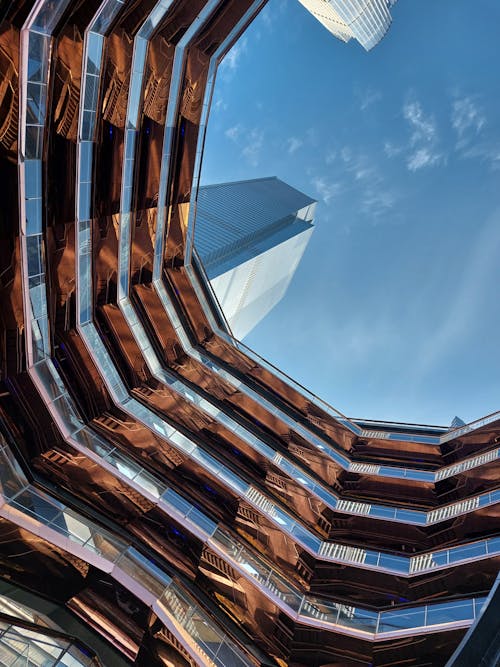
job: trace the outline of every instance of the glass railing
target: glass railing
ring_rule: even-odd
[[[119,238],[118,269],[119,278],[118,287],[118,301],[124,300],[128,301],[129,292],[131,219],[133,215],[132,200],[134,181],[136,142],[139,130],[141,98],[149,41],[156,27],[163,18],[172,4],[172,0],[160,0],[155,6],[145,22],[140,27],[134,39],[133,51],[126,119],[126,128],[124,140],[123,163],[121,186]],[[173,87],[178,84],[174,79]]]
[[[134,547],[29,484],[20,472],[18,482],[22,488],[11,497],[3,497],[8,509],[2,508],[1,515],[17,524],[20,515],[28,518],[30,529],[39,536],[92,563],[122,581],[125,574],[134,581],[134,591],[145,601],[149,594],[166,613],[162,621],[169,627],[187,633],[190,646],[195,646],[198,654],[223,667],[230,651],[233,666],[249,664],[225,633],[215,626],[192,598],[175,583],[172,579]],[[303,594],[278,571],[212,522],[203,525],[204,515],[168,489],[161,494],[166,503],[177,507],[194,524],[206,531],[209,546],[240,574],[249,583],[254,585],[281,609],[300,622],[308,624],[313,620],[315,625],[352,633],[363,632],[372,640],[392,632],[414,634],[439,624],[441,630],[462,624],[472,624],[485,598],[472,599],[377,612]],[[11,458],[8,448],[4,445],[0,452],[2,463],[8,463]],[[37,529],[34,524],[39,524],[44,529]],[[62,543],[58,536],[66,539]],[[12,470],[12,464],[5,467]],[[224,663],[220,658],[224,654]]]
[[[20,110],[18,156],[20,208],[20,231],[26,318],[30,325],[26,327],[25,334],[29,342],[28,347],[29,362],[34,363],[50,354],[50,343],[45,286],[44,263],[44,241],[42,231],[42,159],[43,139],[46,121],[46,107],[51,45],[51,33],[67,6],[70,0],[55,0],[49,3],[36,3],[22,29],[21,39],[24,43],[20,64]]]
[[[51,400],[54,409],[64,416],[65,420],[70,422],[70,431],[76,434],[82,425],[78,421],[77,416],[71,401],[65,392],[54,368],[47,359],[44,353],[44,359],[37,366],[45,377],[45,383],[52,393]],[[319,540],[306,531],[294,521],[288,524],[291,534],[299,535],[299,540],[303,540],[309,547],[315,550],[319,549]],[[121,392],[125,391],[118,374],[110,358],[104,355],[101,366],[107,371],[106,375],[111,377],[111,385]],[[196,446],[180,434],[177,434],[177,444],[181,443],[184,447],[188,446],[191,451],[196,451],[199,456],[195,457],[205,463],[214,463],[211,457],[195,448]],[[241,492],[245,487],[239,478],[228,471],[219,471],[218,475],[226,481],[230,480]],[[168,425],[163,422],[151,425],[158,432],[175,436],[176,432]],[[282,525],[291,520],[282,511],[276,511],[275,514],[278,524]],[[58,525],[56,520],[61,520],[60,514],[50,519],[52,527]],[[150,414],[143,406],[137,405],[138,411],[150,415]],[[42,269],[43,252],[39,248],[40,269]],[[82,238],[84,247],[89,247],[89,238]],[[23,497],[21,493],[16,501],[18,506]],[[87,536],[85,543],[90,545],[91,536]],[[247,495],[251,495],[251,489],[247,489]],[[38,505],[43,505],[42,501],[38,499]],[[92,342],[96,344],[98,337],[96,337]],[[126,403],[130,403],[133,399],[128,399]],[[98,333],[93,330],[92,334]]]
[[[51,3],[50,17],[47,17],[47,6],[38,4],[22,30],[28,43],[27,56],[22,64],[27,88],[28,112],[24,109],[21,121],[20,184],[25,186],[22,192],[21,228],[24,276],[23,286],[28,319],[32,321],[32,336],[27,336],[29,370],[47,403],[49,409],[66,436],[75,434],[84,427],[73,402],[50,358],[50,342],[48,333],[47,302],[45,290],[45,263],[42,230],[42,168],[41,155],[46,110],[43,86],[47,85],[51,36],[46,30],[57,23],[67,4],[67,1]],[[103,531],[95,533],[70,510],[63,510],[61,505],[34,489],[21,488],[12,496],[11,508],[41,522],[49,529],[62,534],[71,541],[104,557],[112,552],[113,545],[107,545]],[[80,273],[90,283],[90,175],[92,160],[92,142],[81,139],[79,143],[78,167],[79,179],[77,206],[79,217],[85,217],[78,229],[79,245],[83,251],[79,257]],[[92,137],[95,106],[97,102],[98,80],[93,80],[90,73],[84,84],[86,93],[81,99],[79,137]],[[91,72],[100,63],[102,56],[102,35],[91,31],[86,32],[84,66]],[[105,32],[122,4],[111,0],[102,4],[92,26]],[[40,89],[37,125],[31,125],[32,116],[31,99],[35,94],[28,86],[35,82]],[[104,358],[105,370],[113,376],[115,391],[124,388],[112,362],[109,358]],[[183,637],[181,632],[175,631],[186,650],[191,653],[191,646],[197,646],[197,657],[203,649],[194,635],[187,644]],[[215,637],[219,632],[200,609],[196,608],[197,613]],[[89,316],[91,299],[79,301],[79,311]],[[229,645],[225,651],[235,652],[235,664],[248,664]],[[121,567],[129,563],[131,555],[121,554]],[[18,472],[13,462],[7,470]],[[220,646],[213,644],[210,652],[219,650]],[[214,653],[213,664],[221,664]],[[165,619],[166,624],[172,626],[171,619]],[[3,486],[7,489],[12,480]]]
[[[371,634],[374,639],[388,633],[410,630],[414,633],[420,629],[445,624],[455,624],[462,621],[471,624],[476,617],[485,598],[463,600],[378,612],[371,611],[357,607],[302,594],[285,579],[279,572],[263,563],[261,559],[251,555],[244,547],[236,543],[221,531],[217,530],[211,541],[228,555],[238,570],[258,582],[260,586],[268,590],[271,596],[278,599],[295,614],[299,621],[309,624],[312,619],[322,627],[334,625],[347,630]]]
[[[418,627],[426,627],[442,623],[450,623],[462,620],[474,620],[477,611],[472,600],[414,607],[379,613],[302,594],[285,579],[278,571],[267,565],[259,558],[249,553],[247,549],[218,528],[211,539],[211,544],[217,545],[239,570],[250,576],[270,592],[272,596],[277,597],[300,617],[313,618],[326,624],[332,624],[351,629],[377,634]]]
[[[381,552],[376,550],[356,547],[323,541],[305,530],[283,512],[275,510],[271,505],[268,509],[276,525],[287,533],[321,560],[350,565],[398,575],[409,576],[454,566],[500,554],[500,538],[489,538],[446,549],[439,550],[409,557]],[[84,428],[74,435],[76,442],[100,457],[95,461],[112,469],[113,473],[162,508],[169,516],[174,518],[201,539],[205,541],[213,535],[218,525],[193,505],[134,461],[129,459],[115,447],[109,444],[94,433],[90,429]],[[271,502],[261,493],[259,498],[254,498],[259,507]]]
[[[102,664],[97,657],[75,640],[53,633],[47,628],[34,625],[0,619],[0,664],[7,666],[46,667],[101,667]]]
[[[50,360],[46,359],[36,364],[35,373],[43,377],[50,404],[59,416],[64,416],[63,422],[69,434],[75,434],[82,426],[74,406]],[[172,437],[173,441],[186,452],[193,453],[195,459],[209,466],[214,474],[239,493],[250,499],[261,494],[226,469],[220,469],[215,459],[206,454],[181,434],[164,422],[153,421],[147,424],[162,435]],[[89,323],[85,328],[92,350],[98,349],[104,353],[100,357],[100,366],[108,380],[110,388],[122,401],[122,405],[126,402],[134,406],[139,417],[151,417],[150,411],[128,397],[126,390],[94,327]],[[294,537],[307,548],[316,553],[321,545],[319,539],[300,526],[272,503],[260,503],[256,506],[262,510],[264,506],[270,516],[282,529],[289,530]],[[418,516],[410,511],[390,509],[353,503],[351,507],[344,503],[339,507],[339,511],[350,511],[354,509],[363,514],[370,512],[383,518],[394,518],[404,520]],[[90,228],[87,224],[85,232],[79,234],[79,245],[78,261],[80,271],[88,264],[82,275],[87,277],[91,274],[88,265],[90,258],[89,252],[90,244]],[[40,250],[40,269],[43,268],[43,257]],[[415,522],[422,522],[421,516]],[[94,63],[96,58],[94,53]]]
[[[453,439],[467,434],[494,422],[500,420],[500,411],[497,411],[488,415],[463,426],[458,427],[454,429],[450,429],[447,433],[441,436],[440,442],[442,443],[447,442]]]
[[[186,648],[196,646],[196,657],[209,658],[207,663],[226,667],[227,663],[221,661],[217,655],[231,655],[231,664],[242,666],[251,664],[224,632],[220,630],[187,592],[183,590],[164,572],[127,542],[80,515],[60,502],[30,485],[21,471],[17,468],[9,449],[4,445],[0,451],[1,468],[12,471],[17,480],[15,486],[2,484],[2,491],[10,488],[11,497],[3,495],[5,504],[0,513],[10,521],[17,522],[21,516],[29,519],[29,528],[42,538],[90,562],[104,571],[108,572],[123,584],[123,575],[128,575],[133,581],[134,593],[144,601],[149,600],[151,595],[165,611],[164,617],[155,609],[166,626],[173,630]],[[188,607],[189,615],[181,619],[167,602],[176,598],[182,600]],[[199,618],[198,624],[189,623],[187,617]],[[44,530],[35,529],[35,522],[43,526]],[[21,521],[21,525],[26,526],[26,521]]]
[[[252,496],[253,488],[194,443],[135,399],[130,397],[124,384],[90,317],[92,308],[91,257],[91,239],[90,220],[81,220],[79,216],[81,209],[80,203],[90,196],[79,179],[77,187],[79,233],[77,240],[77,271],[79,300],[77,317],[80,325],[80,333],[96,363],[109,390],[114,398],[128,414],[164,437],[178,449],[200,463],[239,495]],[[355,503],[339,500],[338,496],[320,485],[301,469],[288,461],[280,454],[248,433],[247,442],[297,483],[321,500],[333,510],[422,525],[428,521],[425,512],[388,507],[374,504]],[[148,358],[156,370],[160,365],[128,300],[124,305],[124,314],[130,318],[136,338],[145,350],[149,350]],[[142,34],[140,29],[138,35],[140,47],[135,50],[132,78],[137,77],[142,78],[146,56],[148,31]],[[130,230],[126,229],[121,237],[125,241],[120,244],[119,261],[120,276],[129,272]],[[135,135],[130,135],[125,144],[124,159],[130,163],[124,171],[128,172],[127,178],[133,179],[134,149]],[[140,98],[135,99],[129,103],[127,114],[127,131],[135,133]],[[84,62],[86,67],[91,64],[98,77],[100,73],[101,56],[97,51],[90,62],[86,47]],[[242,438],[247,432],[226,416],[225,422]],[[320,542],[317,538],[302,528],[302,539],[305,544]],[[155,8],[157,21],[166,5],[161,1]],[[189,30],[180,42],[182,50],[192,36]],[[85,151],[86,159],[92,160],[92,144],[87,141],[89,147]],[[122,208],[127,209],[131,204],[124,201],[125,195],[122,191]],[[122,282],[122,294],[128,289],[128,278]],[[82,107],[79,121],[83,122],[84,112],[93,110]],[[205,18],[209,16],[213,8],[205,6]],[[90,213],[90,199],[83,208]],[[203,407],[209,406],[212,414],[215,408],[205,401]],[[169,312],[174,309],[169,303]],[[177,95],[171,87],[171,94]],[[135,87],[141,90],[137,82]],[[86,82],[86,71],[83,78]]]
[[[61,534],[84,549],[89,549],[103,558],[119,558],[121,569],[127,568],[139,578],[150,593],[158,593],[158,586],[166,583],[164,581],[159,584],[151,565],[145,574],[140,554],[130,547],[124,552],[115,538],[107,539],[106,533],[99,529],[92,529],[91,524],[36,490],[24,488],[17,491],[11,500],[11,507],[41,522],[51,530]],[[83,425],[49,357],[48,339],[38,338],[34,334],[31,347],[31,361],[36,363],[35,376],[38,384],[49,397],[50,408],[58,417],[58,423],[64,422],[66,431],[77,436],[82,432]],[[42,275],[44,271],[43,245],[40,234],[40,243],[25,246],[25,266],[37,264],[38,274],[28,269],[28,278]],[[160,421],[149,425],[158,432],[175,436],[177,443],[196,452],[202,461],[215,462],[186,438],[173,430],[167,423]],[[127,396],[123,396],[124,386],[109,356],[103,355],[101,367],[110,378],[110,385],[114,394],[121,393],[127,406],[135,402]],[[39,320],[37,314],[47,308],[45,290],[40,291],[36,308],[32,308],[32,321]],[[217,476],[238,486],[240,491],[244,486],[237,476],[229,471],[219,471]],[[88,251],[90,238],[79,228],[79,238]],[[137,404],[136,408],[139,415],[152,415],[144,406]],[[291,527],[291,531],[308,533],[296,523]],[[93,327],[86,325],[85,330],[97,335]],[[90,277],[90,273],[84,269],[79,277]],[[37,347],[37,356],[32,351],[40,340],[42,344]],[[140,480],[143,471],[134,476],[134,480]],[[309,541],[317,547],[317,538]],[[122,461],[122,470],[126,468],[127,461]],[[38,172],[41,176],[41,165],[37,163]],[[82,253],[78,264],[82,264],[81,258],[86,253]],[[97,343],[97,339],[91,340],[90,344]],[[41,228],[41,214],[38,219]],[[86,156],[91,160],[91,154]],[[197,518],[193,512],[193,519]]]
[[[210,0],[176,46],[172,70],[171,80],[164,131],[160,170],[157,218],[156,225],[153,270],[153,282],[160,280],[162,275],[165,237],[167,232],[167,212],[170,206],[168,195],[170,180],[169,168],[172,156],[172,141],[177,123],[177,114],[178,104],[181,87],[186,47],[194,36],[214,11],[217,3]]]
[[[311,551],[321,560],[361,567],[383,572],[406,576],[411,576],[491,557],[500,554],[500,537],[494,537],[458,546],[410,557],[394,555],[378,551],[317,540],[311,535],[307,543]],[[85,427],[75,434],[75,445],[83,445],[98,456],[99,463],[113,470],[114,474],[156,503],[160,508],[205,542],[215,534],[222,534],[217,524],[197,508],[142,467],[122,454],[115,448]],[[2,462],[0,482],[3,495],[11,499],[25,489],[26,482],[18,465],[4,444],[2,450]],[[299,542],[303,541],[302,528],[291,522],[286,523],[282,515],[276,514],[275,519],[278,524],[289,531]],[[224,544],[232,541],[233,545],[231,552],[239,550],[242,546],[234,539],[226,536]]]
[[[77,179],[78,185],[76,194],[77,210],[77,236],[81,251],[80,270],[85,281],[92,282],[92,277],[90,256],[91,250],[91,203],[92,181],[93,143],[95,130],[104,42],[104,35],[123,6],[123,0],[105,0],[85,32],[82,72],[77,145]],[[77,290],[76,295],[81,321],[85,323],[91,320],[91,303],[88,291],[81,292]]]

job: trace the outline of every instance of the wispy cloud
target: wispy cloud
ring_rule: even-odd
[[[259,16],[259,20],[263,22],[264,28],[270,32],[273,31],[277,21],[279,21],[280,17],[284,12],[286,8],[286,0],[280,0],[280,2],[276,2],[272,3],[272,10],[271,5],[267,5],[261,12]]]
[[[373,216],[373,218],[378,219],[384,214],[388,213],[395,205],[397,200],[395,193],[387,189],[379,188],[377,183],[373,186],[369,186],[365,188],[360,204],[360,210],[367,216]]]
[[[378,166],[371,157],[366,154],[357,152],[345,145],[340,152],[340,156],[343,163],[344,170],[351,178],[350,186],[355,192],[360,212],[369,217],[372,221],[377,222],[393,208],[397,200],[397,196],[394,190],[388,186]]]
[[[227,110],[228,106],[227,104],[222,97],[217,97],[214,101],[212,105],[212,109],[214,112],[225,111]]]
[[[403,106],[402,113],[409,130],[409,135],[406,141],[395,143],[386,139],[383,150],[387,158],[403,157],[410,172],[415,172],[425,168],[447,164],[447,151],[444,149],[434,114],[425,112],[420,101],[410,94]],[[500,168],[500,144],[485,140],[483,130],[487,123],[486,116],[477,99],[471,96],[458,97],[455,92],[448,121],[457,138],[455,148],[459,157],[480,160],[488,163],[492,169]]]
[[[387,354],[387,350],[396,346],[400,343],[400,334],[397,327],[391,326],[391,322],[384,318],[381,314],[368,317],[363,312],[351,318],[346,322],[335,324],[333,330],[335,339],[336,354],[340,362],[343,355],[349,355],[349,363],[354,366],[367,363],[374,355]]]
[[[317,176],[311,179],[311,185],[315,188],[316,192],[324,202],[325,204],[329,204],[332,199],[333,199],[341,192],[342,188],[341,184],[339,182],[331,181],[327,180],[327,178],[323,176]]]
[[[332,149],[327,152],[325,156],[325,164],[330,165],[334,163],[337,157],[337,153],[336,151]]]
[[[265,7],[264,8],[260,14],[260,19],[264,25],[268,30],[271,30],[274,23],[273,16],[270,8],[269,5]]]
[[[360,111],[366,111],[370,107],[378,102],[382,99],[382,94],[379,90],[375,90],[368,88],[360,94]]]
[[[476,101],[471,97],[462,97],[464,98],[454,100],[452,105],[451,122],[453,127],[457,133],[460,140],[463,140],[465,135],[469,133],[477,135],[486,123],[486,117]]]
[[[487,120],[486,115],[476,97],[464,96],[453,100],[450,121],[457,135],[456,150],[459,157],[466,159],[475,159],[487,164],[493,170],[500,170],[500,144],[497,139],[486,135]]]
[[[393,208],[397,202],[398,197],[394,189],[388,185],[376,162],[367,154],[356,150],[350,146],[344,146],[337,149],[331,147],[325,152],[324,161],[327,166],[325,174],[311,176],[311,184],[316,192],[327,205],[340,196],[346,195],[353,204],[354,210],[366,217],[374,224],[378,224]]]
[[[286,142],[287,146],[287,152],[291,155],[297,151],[297,150],[303,146],[303,141],[299,138],[293,136],[288,138]]]
[[[225,137],[236,143],[241,135],[243,130],[242,126],[239,124],[236,125],[228,128],[224,133]]]
[[[258,166],[264,142],[264,130],[258,128],[254,128],[249,130],[239,123],[228,128],[224,133],[225,137],[241,148],[241,156],[253,167]]]
[[[461,150],[461,156],[470,159],[477,159],[489,165],[490,169],[496,171],[500,169],[500,143],[491,143],[488,141],[483,141],[473,145],[471,145]]]
[[[404,146],[396,145],[389,141],[385,141],[384,146],[384,152],[388,158],[392,158],[397,156],[401,154],[404,150]]]
[[[409,123],[412,129],[412,135],[410,141],[411,145],[415,145],[423,141],[428,142],[435,140],[437,133],[436,125],[433,117],[425,115],[418,100],[405,103],[403,110],[403,114],[405,118]]]
[[[243,54],[246,53],[248,43],[247,39],[244,35],[232,47],[225,56],[220,65],[219,71],[223,78],[227,80],[232,79],[238,67]]]
[[[442,154],[433,152],[432,147],[427,147],[418,148],[408,156],[407,163],[408,169],[413,172],[423,168],[439,164],[443,158]]]
[[[259,165],[260,157],[264,141],[264,130],[257,128],[255,128],[250,131],[246,137],[246,141],[241,154],[252,167],[256,167]]]
[[[487,133],[487,121],[486,114],[477,98],[472,96],[463,96],[453,99],[450,120],[451,124],[457,136],[457,141],[455,146],[458,156],[464,159],[474,159],[487,164],[493,170],[500,170],[500,143],[497,138]]]
[[[305,141],[311,146],[315,148],[321,143],[323,139],[322,139],[321,135],[316,127],[312,126],[306,130],[305,135]]]
[[[442,162],[444,158],[443,154],[437,148],[439,140],[436,122],[433,116],[424,113],[421,103],[418,100],[414,99],[405,103],[403,107],[403,115],[409,126],[410,132],[410,136],[406,161],[408,169],[413,172],[426,167],[434,166]]]

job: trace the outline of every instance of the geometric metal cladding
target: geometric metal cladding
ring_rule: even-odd
[[[206,123],[218,62],[264,3],[245,1],[35,1],[0,5],[0,162],[3,202],[0,220],[1,377],[0,416],[0,538],[1,578],[11,586],[1,595],[29,596],[58,610],[53,629],[38,630],[14,614],[3,626],[10,632],[57,637],[61,660],[72,649],[82,665],[85,646],[92,664],[107,664],[97,648],[104,639],[120,661],[146,665],[444,665],[480,612],[497,574],[500,549],[498,526],[499,414],[453,430],[350,420],[291,381],[229,335],[192,251],[194,213]],[[87,631],[80,644],[70,636],[82,626]]]

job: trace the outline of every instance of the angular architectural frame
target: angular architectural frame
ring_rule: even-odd
[[[125,658],[144,664],[268,665],[391,664],[395,656],[419,664],[433,654],[443,664],[477,617],[496,576],[500,554],[498,527],[499,413],[457,430],[351,421],[301,388],[230,336],[192,244],[206,125],[219,61],[266,2],[160,0],[156,2],[92,1],[83,6],[70,0],[40,1],[3,9],[1,51],[19,64],[18,146],[1,142],[3,173],[20,198],[9,202],[12,223],[2,223],[2,396],[1,409],[2,495],[0,528],[34,554],[8,573],[20,587],[44,590],[31,572],[37,558],[46,563],[54,599],[112,642]],[[15,123],[15,103],[2,105],[2,128]],[[114,638],[103,629],[117,617],[124,623]]]

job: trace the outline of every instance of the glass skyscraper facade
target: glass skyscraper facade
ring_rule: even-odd
[[[35,0],[0,3],[0,170],[3,196],[0,223],[0,655],[3,664],[84,665],[324,667],[334,665],[443,665],[473,645],[478,664],[495,655],[495,584],[500,556],[499,503],[500,413],[452,428],[352,420],[303,388],[229,335],[194,249],[196,210],[204,211],[198,180],[216,70],[222,57],[265,3],[240,0]],[[269,213],[269,221],[308,209],[300,223],[309,224],[312,204],[297,197],[297,203]],[[217,227],[246,204],[222,197]]]
[[[283,297],[290,283],[311,236],[316,202],[276,178],[263,178],[249,181],[213,185],[201,187],[198,194],[195,230],[195,245],[208,277],[234,336],[238,339],[244,338]]]

